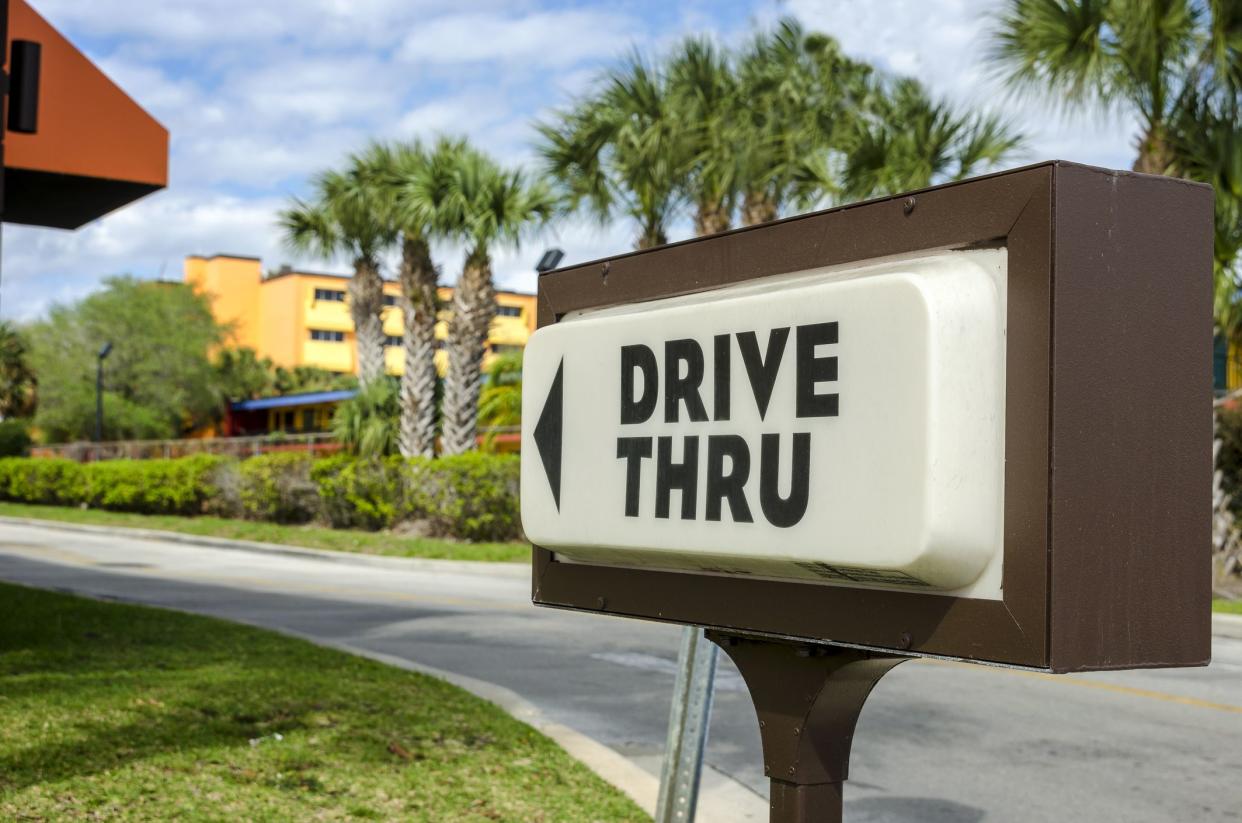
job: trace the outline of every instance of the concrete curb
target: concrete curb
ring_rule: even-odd
[[[423,570],[443,573],[476,574],[517,578],[529,578],[531,571],[529,564],[517,562],[463,561],[421,558],[405,558],[317,549],[198,535],[152,529],[90,525],[32,518],[0,516],[0,524],[8,524],[114,536],[119,535],[202,547],[251,552],[332,562],[411,571]]]
[[[1212,617],[1212,632],[1213,636],[1235,639],[1242,639],[1242,616],[1216,613]]]

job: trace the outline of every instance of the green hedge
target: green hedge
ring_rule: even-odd
[[[71,460],[40,458],[0,458],[0,501],[77,506],[152,514],[205,514],[289,523],[322,522],[337,528],[383,529],[401,525],[431,535],[476,541],[517,539],[521,536],[518,498],[519,460],[516,456],[471,454],[434,460],[393,458],[367,459],[340,456],[317,459],[301,452],[267,454],[240,461],[205,454],[172,460],[119,460],[80,464]]]
[[[197,514],[202,512],[206,501],[216,494],[214,479],[220,468],[229,461],[213,455],[198,455],[176,460],[119,460],[85,464],[63,459],[13,458],[0,459],[0,499],[30,503],[86,506],[104,509],[153,514]]]

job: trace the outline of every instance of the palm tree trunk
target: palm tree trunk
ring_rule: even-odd
[[[667,244],[667,238],[662,229],[655,228],[644,230],[635,241],[635,249],[642,250],[654,248]]]
[[[1137,144],[1138,153],[1131,169],[1137,172],[1158,175],[1169,174],[1175,162],[1175,158],[1168,141],[1165,129],[1160,126],[1151,126],[1144,131]]]
[[[769,222],[777,219],[778,211],[778,206],[765,192],[759,191],[746,193],[742,208],[742,216],[744,225],[751,226]]]
[[[383,295],[383,282],[375,262],[364,258],[355,261],[355,272],[349,283],[350,311],[355,329],[355,341],[360,386],[366,387],[384,376],[384,352],[385,338],[382,321]]]
[[[696,236],[705,236],[727,231],[730,227],[730,212],[721,202],[706,202],[699,204],[695,214],[694,225]]]
[[[461,454],[476,447],[478,406],[483,377],[482,364],[488,335],[495,312],[495,294],[491,275],[490,260],[486,252],[476,249],[469,254],[453,296],[452,315],[449,322],[447,346],[449,361],[445,384],[442,413],[443,423],[443,452],[448,455]]]
[[[399,452],[406,457],[434,457],[436,416],[435,395],[437,375],[434,359],[435,351],[435,328],[437,320],[437,285],[438,276],[431,259],[429,245],[425,238],[408,236],[404,239],[400,279],[402,289],[403,333],[403,368],[400,391],[400,405]]]

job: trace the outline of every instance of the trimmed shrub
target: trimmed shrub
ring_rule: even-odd
[[[30,434],[28,421],[17,419],[0,420],[0,457],[19,457],[28,456],[32,442]]]
[[[303,523],[321,519],[338,528],[384,529],[402,521],[417,521],[429,535],[476,541],[512,540],[521,537],[519,507],[519,460],[516,456],[475,453],[435,460],[338,456],[317,460],[302,452],[280,452],[242,460],[202,454],[173,460],[118,460],[81,464],[67,459],[0,458],[0,500],[57,505],[87,505],[104,509],[151,514],[210,514],[287,523]]]
[[[317,461],[311,470],[311,477],[317,487],[322,514],[333,527],[378,530],[392,526],[397,517],[402,498],[402,458],[355,458],[344,454]]]
[[[312,456],[301,452],[278,452],[245,459],[239,466],[238,491],[242,512],[248,519],[273,521],[280,523],[304,523],[316,519],[320,512],[318,490],[311,478]]]
[[[150,514],[194,515],[203,513],[206,501],[215,497],[217,491],[213,479],[217,470],[228,459],[214,455],[202,454],[169,460],[115,460],[92,463],[84,467],[85,501],[89,506],[105,509]]]
[[[0,498],[17,502],[59,505],[77,505],[85,501],[86,493],[86,479],[83,465],[67,459],[5,458],[0,460]]]
[[[426,522],[431,534],[475,541],[500,541],[520,538],[519,479],[520,460],[517,456],[468,453],[432,461],[422,460],[406,460],[404,481],[406,489],[405,506],[408,517]]]

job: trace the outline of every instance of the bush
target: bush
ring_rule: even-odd
[[[93,507],[112,510],[152,514],[194,515],[203,513],[207,502],[217,495],[214,479],[218,470],[229,459],[215,455],[201,454],[172,460],[115,460],[92,463],[84,467],[86,493],[84,502]]]
[[[320,512],[318,490],[311,478],[312,456],[301,452],[283,452],[251,457],[239,465],[238,490],[242,512],[248,519],[274,521],[280,523],[304,523],[316,519]]]
[[[401,458],[358,458],[342,455],[317,461],[310,472],[318,491],[322,513],[332,527],[376,530],[391,527],[397,516],[402,497],[401,478]]]
[[[430,535],[477,541],[498,541],[521,538],[518,492],[520,460],[515,456],[474,453],[435,460],[339,456],[316,460],[304,452],[284,452],[253,457],[242,461],[211,455],[198,455],[172,460],[118,460],[81,464],[67,459],[0,458],[0,499],[36,504],[79,505],[150,514],[242,516],[256,520],[298,524],[323,519],[336,528],[384,529],[402,521],[418,521]]]
[[[28,456],[31,444],[31,440],[28,421],[16,419],[0,420],[0,457],[15,457]]]
[[[5,458],[0,460],[0,498],[18,502],[60,505],[77,505],[85,501],[86,482],[84,468],[81,464],[67,459]]]
[[[432,534],[474,541],[509,540],[521,538],[519,500],[520,459],[515,456],[470,453],[436,460],[406,461],[405,479],[407,516],[426,522]]]

